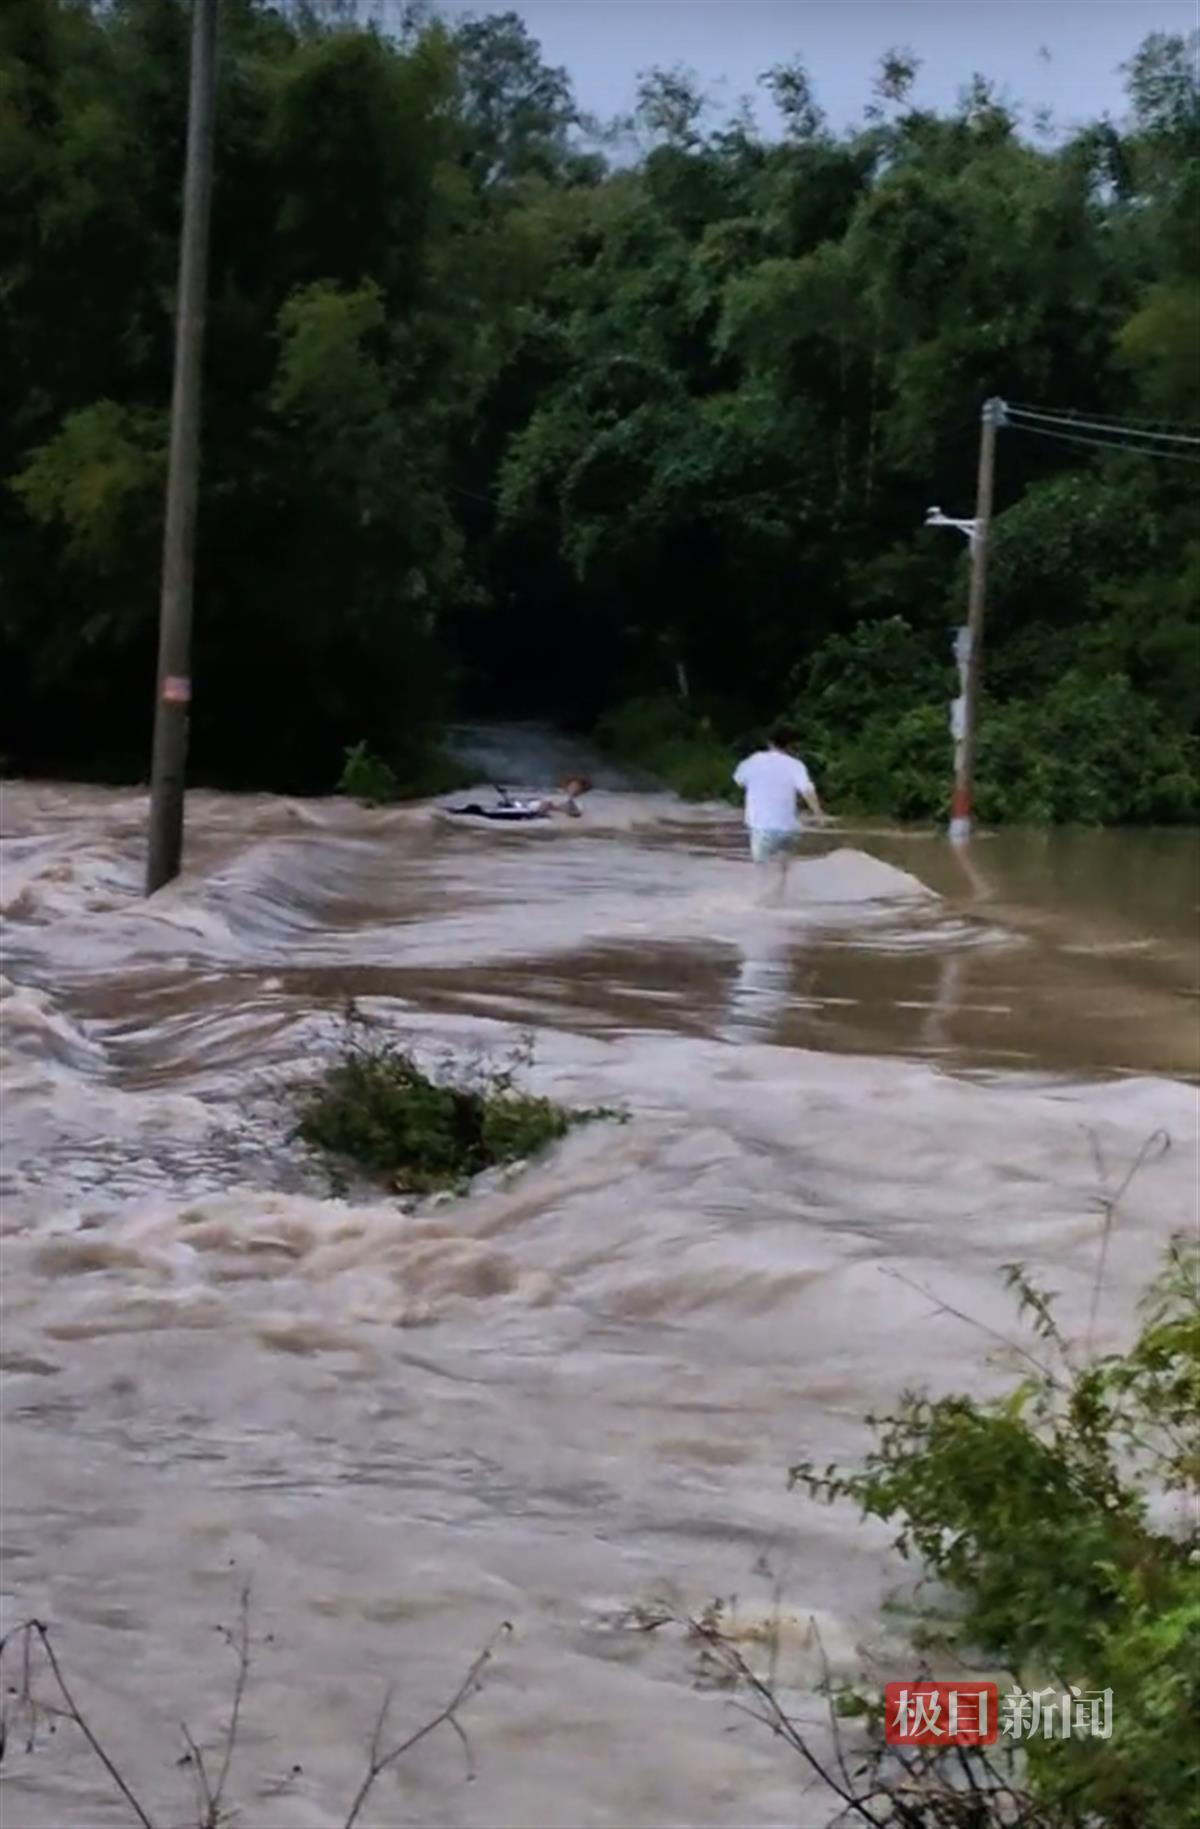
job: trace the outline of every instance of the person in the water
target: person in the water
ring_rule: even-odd
[[[789,864],[798,830],[796,801],[803,800],[814,820],[824,825],[826,817],[808,769],[789,749],[790,732],[785,726],[776,726],[767,737],[764,746],[738,764],[733,779],[745,796],[745,818],[752,859],[764,872],[766,880],[765,901],[776,905],[784,898]]]
[[[583,817],[579,801],[593,786],[586,776],[572,776],[560,783],[560,790],[566,797],[561,803],[546,798],[518,799],[511,796],[501,787],[496,787],[497,801],[488,807],[475,803],[449,809],[454,816],[475,817],[503,823],[519,823],[546,819],[560,814],[573,818]]]

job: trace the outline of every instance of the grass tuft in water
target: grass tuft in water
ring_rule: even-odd
[[[483,1171],[534,1157],[584,1122],[622,1118],[619,1112],[598,1108],[572,1108],[526,1090],[520,1081],[532,1062],[532,1043],[525,1041],[501,1061],[448,1056],[430,1073],[404,1045],[371,1032],[353,1006],[347,1013],[345,1034],[333,1062],[299,1092],[298,1136],[337,1163],[352,1163],[395,1191],[421,1193],[462,1186]]]

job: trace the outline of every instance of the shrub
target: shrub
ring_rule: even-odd
[[[1022,1687],[1113,1691],[1112,1738],[1034,1739],[1027,1744],[1027,1779],[1046,1824],[1095,1825],[1095,1829],[1179,1829],[1198,1821],[1200,1750],[1193,1726],[1200,1717],[1200,1434],[1200,1249],[1177,1243],[1147,1301],[1141,1331],[1129,1352],[1078,1362],[1058,1329],[1051,1302],[1013,1265],[1008,1275],[1040,1337],[1042,1351],[1030,1354],[1031,1374],[1006,1399],[989,1405],[965,1396],[906,1395],[893,1414],[872,1420],[879,1441],[861,1469],[851,1473],[802,1465],[791,1476],[819,1498],[851,1498],[862,1512],[897,1525],[896,1547],[942,1584],[959,1604],[956,1619],[923,1636],[926,1648],[939,1642],[1002,1661]],[[1154,1522],[1149,1498],[1172,1490],[1184,1494],[1188,1518],[1175,1533]]]
[[[815,652],[804,676],[798,710],[808,722],[853,733],[882,711],[892,716],[936,703],[944,708],[955,690],[948,643],[944,659],[935,654],[928,640],[918,635],[902,617],[897,616],[858,624],[850,634],[829,636]],[[943,730],[947,718],[943,708]]]
[[[531,1056],[521,1049],[504,1063],[448,1063],[436,1077],[426,1072],[410,1052],[396,1042],[370,1035],[354,1011],[347,1018],[347,1033],[332,1064],[299,1092],[298,1136],[336,1161],[353,1163],[394,1190],[422,1192],[459,1185],[487,1168],[527,1159],[562,1138],[575,1125],[612,1113],[568,1108],[519,1088],[518,1077]]]
[[[393,768],[369,749],[368,743],[364,740],[344,751],[344,765],[338,784],[338,792],[370,805],[387,804],[398,798],[399,784]]]
[[[602,746],[622,755],[639,758],[660,750],[667,744],[688,737],[692,722],[682,700],[664,696],[650,696],[626,701],[607,714],[598,725],[596,735]]]
[[[799,733],[798,747],[816,776],[821,793],[833,810],[882,813],[909,820],[941,816],[949,799],[952,748],[949,727],[949,701],[953,691],[952,670],[940,661],[929,642],[898,616],[858,625],[849,635],[833,635],[820,646],[805,669],[790,716]]]
[[[1170,822],[1193,820],[1200,812],[1197,744],[1119,672],[1094,677],[1080,668],[1064,674],[1042,696],[984,708],[979,755],[979,808],[984,819],[1096,824],[1149,821]]]
[[[1054,656],[1039,673],[1028,656],[1022,661],[1023,691],[1002,659],[984,673],[999,689],[982,700],[976,779],[976,809],[985,823],[1175,823],[1200,818],[1200,749],[1195,738],[1106,658],[1102,644],[1094,653],[1047,632],[1045,639]],[[811,662],[791,717],[802,733],[800,746],[832,808],[911,819],[946,816],[954,758],[948,707],[957,688],[953,673],[900,618],[890,618],[826,640]],[[1075,651],[1077,664],[1062,666]]]
[[[730,746],[715,729],[712,720],[677,699],[654,697],[629,701],[604,718],[595,732],[601,745],[661,781],[687,801],[734,799],[732,775],[736,759]]]
[[[344,766],[336,790],[369,806],[428,798],[470,785],[470,772],[442,750],[429,750],[414,763],[402,778],[394,767],[372,751],[365,740],[346,749]]]
[[[927,819],[942,816],[947,808],[951,789],[952,755],[948,714],[944,706],[918,705],[894,715],[878,712],[851,733],[815,723],[802,730],[799,748],[816,776],[821,793],[834,811],[882,812],[901,819]]]

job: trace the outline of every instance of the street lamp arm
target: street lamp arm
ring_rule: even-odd
[[[977,521],[973,519],[949,517],[938,507],[931,507],[927,512],[924,525],[928,527],[951,527],[962,533],[968,540],[973,542],[977,535]]]

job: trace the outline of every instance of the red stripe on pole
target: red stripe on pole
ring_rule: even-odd
[[[956,785],[952,798],[951,815],[953,819],[969,819],[971,814],[971,794],[969,788],[964,785]]]

